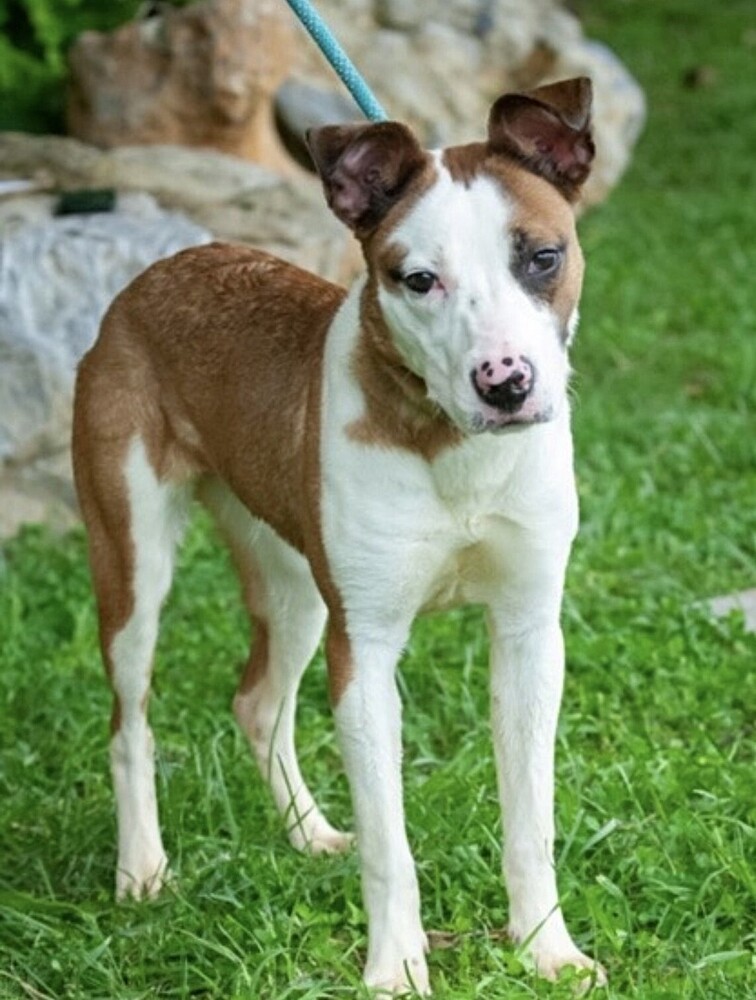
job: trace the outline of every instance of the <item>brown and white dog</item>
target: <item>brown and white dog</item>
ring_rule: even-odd
[[[216,244],[188,250],[151,267],[116,298],[78,374],[73,450],[77,487],[88,530],[103,654],[115,695],[111,751],[118,815],[117,896],[156,894],[168,874],[156,807],[152,736],[145,717],[159,612],[171,582],[175,549],[193,495],[214,513],[233,551],[256,638],[233,706],[296,847],[313,852],[340,851],[351,843],[321,815],[299,771],[293,737],[297,684],[325,629],[331,700],[352,793],[369,931],[365,981],[388,991],[429,990],[417,879],[402,816],[400,713],[394,670],[417,613],[469,602],[486,606],[490,634],[493,731],[505,833],[503,858],[513,940],[526,943],[540,973],[553,977],[563,965],[595,968],[570,938],[560,909],[553,865],[553,755],[564,659],[560,612],[564,573],[578,518],[567,394],[568,346],[575,331],[583,265],[572,212],[592,159],[589,80],[578,79],[500,98],[491,108],[487,141],[426,153],[405,125],[389,123],[317,128],[308,141],[331,207],[361,241],[368,272],[349,292],[259,251]]]

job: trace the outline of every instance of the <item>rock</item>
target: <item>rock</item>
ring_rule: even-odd
[[[281,86],[275,96],[275,121],[283,142],[289,153],[304,167],[312,170],[312,162],[304,138],[306,129],[326,125],[360,121],[363,117],[360,109],[345,89],[337,90],[314,86],[293,78]]]
[[[215,148],[278,169],[291,169],[291,163],[281,146],[272,123],[271,104],[274,92],[290,72],[293,62],[293,24],[289,8],[275,0],[208,0],[185,7],[161,6],[155,14],[132,21],[109,33],[86,31],[75,42],[69,53],[70,80],[67,124],[72,135],[90,143],[108,148],[118,145],[168,143]]]
[[[77,518],[69,455],[72,394],[76,364],[94,340],[102,313],[117,292],[134,276],[156,259],[209,239],[208,232],[182,216],[161,210],[152,198],[144,194],[123,194],[115,212],[80,216],[50,217],[54,196],[40,195],[0,205],[0,228],[3,233],[0,267],[0,537],[12,534],[23,522],[44,520],[58,528],[68,527]]]
[[[735,610],[743,613],[746,632],[756,632],[756,588],[709,599],[708,605],[714,617],[726,617]]]
[[[481,37],[485,37],[494,25],[497,4],[492,0],[413,0],[374,0],[373,7],[375,20],[378,25],[399,30],[417,30],[433,24],[442,24],[459,33]],[[515,9],[513,16],[518,17]]]
[[[238,158],[210,150],[199,150],[170,146],[136,146],[103,151],[69,138],[0,132],[0,163],[8,174],[26,178],[42,172],[50,185],[63,188],[114,187],[121,191],[146,191],[154,195],[162,206],[181,211],[218,238],[252,243],[335,281],[347,281],[353,274],[359,258],[354,240],[327,209],[319,182],[312,175],[303,173],[294,181]]]

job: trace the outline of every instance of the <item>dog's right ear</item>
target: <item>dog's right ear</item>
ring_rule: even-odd
[[[490,149],[516,157],[528,169],[550,181],[571,201],[576,201],[582,185],[588,176],[595,149],[591,134],[592,85],[588,78],[582,77],[547,85],[525,93],[505,94],[496,101],[490,112],[488,127]]]
[[[367,236],[378,224],[389,209],[401,196],[409,181],[425,164],[427,156],[408,127],[397,122],[382,122],[377,124],[328,126],[307,130],[306,139],[312,158],[323,183],[328,204],[338,218],[353,230],[359,238]]]

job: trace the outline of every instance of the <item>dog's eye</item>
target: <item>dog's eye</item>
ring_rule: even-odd
[[[535,252],[530,259],[527,266],[527,274],[534,276],[545,276],[555,271],[560,264],[562,255],[558,248],[546,247]]]
[[[406,275],[403,279],[404,284],[412,291],[423,295],[428,293],[432,288],[436,282],[436,275],[428,271],[417,271]]]

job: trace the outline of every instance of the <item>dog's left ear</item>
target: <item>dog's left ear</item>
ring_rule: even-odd
[[[490,112],[488,126],[488,143],[493,151],[512,155],[530,170],[542,176],[560,189],[569,201],[575,201],[589,173],[595,150],[590,131],[590,118],[592,99],[592,88],[590,79],[582,77],[541,87],[528,92],[502,95],[495,103]]]
[[[368,235],[402,194],[408,182],[426,163],[426,155],[408,127],[396,122],[382,122],[377,124],[328,126],[307,130],[306,139],[312,158],[323,183],[328,203],[336,215],[360,237]]]

